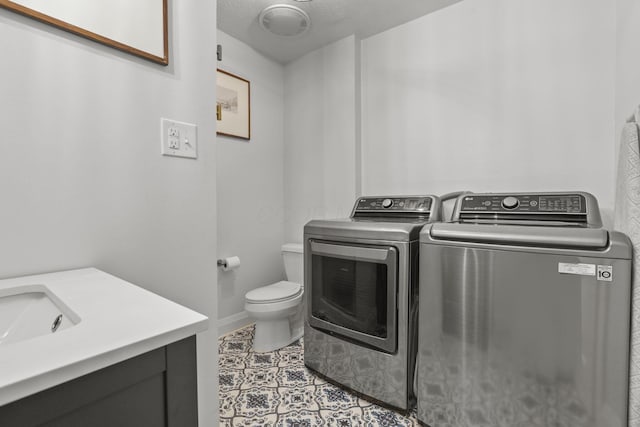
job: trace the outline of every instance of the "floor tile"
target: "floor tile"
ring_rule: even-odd
[[[406,416],[382,407],[329,383],[309,370],[304,366],[303,353],[304,343],[302,339],[282,349],[267,353],[256,353],[251,350],[254,330],[252,325],[221,337],[218,343],[219,352],[220,426],[275,426],[298,427],[335,426],[340,427],[419,426],[414,413]]]

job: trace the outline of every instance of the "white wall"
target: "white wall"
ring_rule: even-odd
[[[467,0],[362,41],[363,118],[362,129],[362,178],[364,194],[439,193],[465,189],[479,191],[513,191],[584,190],[594,193],[605,210],[613,206],[614,153],[611,147],[614,124],[615,7],[610,3],[597,0]]]
[[[640,35],[640,3],[633,0],[617,0],[617,24],[616,79],[615,140],[619,141],[622,128],[627,118],[633,113],[640,103],[640,58],[638,54]]]
[[[285,154],[284,166],[285,176],[285,240],[292,242],[302,242],[303,225],[312,218],[324,218],[347,217],[355,201],[356,189],[356,150],[357,146],[356,123],[357,107],[356,94],[357,40],[353,35],[323,48],[316,50],[285,66]]]
[[[74,36],[0,9],[0,51],[2,58],[0,85],[0,174],[2,206],[0,213],[0,278],[88,266],[94,266],[199,311],[211,318],[209,332],[198,335],[200,416],[202,426],[217,426],[218,413],[216,320],[217,316],[216,268],[215,81],[215,40],[216,2],[170,2],[170,67],[163,67]],[[198,124],[199,158],[195,161],[160,156],[160,117]]]
[[[250,141],[219,135],[217,139],[218,155],[217,159],[218,207],[218,253],[220,257],[239,256],[241,260],[241,268],[228,272],[218,271],[218,312],[220,320],[220,333],[227,332],[247,322],[244,306],[244,296],[247,291],[284,279],[284,272],[280,249],[284,241],[283,232],[284,212],[283,164],[284,148],[283,125],[283,66],[265,57],[247,45],[218,30],[218,41],[223,47],[223,60],[218,63],[218,67],[250,81],[251,101],[251,137]]]

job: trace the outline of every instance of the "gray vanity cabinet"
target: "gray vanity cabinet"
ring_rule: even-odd
[[[142,427],[194,427],[198,425],[197,411],[196,338],[192,336],[91,373],[0,407],[0,427],[28,427],[32,426],[61,427]]]

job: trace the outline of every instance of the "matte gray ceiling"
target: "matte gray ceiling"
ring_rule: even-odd
[[[218,29],[251,46],[265,55],[283,64],[287,63],[311,51],[353,34],[362,39],[455,3],[461,0],[315,0],[304,2],[289,0],[218,0]],[[288,38],[277,36],[265,31],[258,23],[258,16],[264,8],[274,4],[285,4],[294,5],[307,12],[311,19],[311,25],[309,31],[302,35]]]

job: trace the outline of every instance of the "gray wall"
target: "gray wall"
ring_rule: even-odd
[[[356,195],[444,193],[457,190],[494,191],[522,191],[585,190],[595,193],[608,226],[613,205],[614,157],[614,135],[622,123],[614,118],[616,62],[616,5],[594,0],[542,0],[479,0],[463,1],[361,41],[346,38],[286,65],[285,71],[285,237],[300,240],[304,223],[312,218],[347,216]],[[624,60],[635,64],[618,72],[630,82],[637,81],[634,55],[626,54]],[[637,25],[629,17],[618,17],[626,32],[635,35]],[[639,9],[626,0],[626,9]],[[624,42],[631,46],[633,37],[627,37]]]
[[[615,7],[609,2],[590,0],[477,0],[460,2],[409,23],[364,40],[362,45],[363,115],[362,130],[363,193],[429,192],[442,193],[458,190],[487,191],[537,191],[584,190],[594,193],[603,208],[610,210],[613,205],[614,153],[612,148],[615,62]]]
[[[631,116],[640,103],[640,61],[638,53],[638,40],[640,40],[640,3],[633,0],[617,0],[616,6],[617,22],[616,80],[615,112],[616,132],[615,139],[618,141],[626,119]]]
[[[284,279],[284,273],[280,250],[282,243],[302,241],[302,225],[311,218],[348,216],[355,198],[357,109],[356,62],[357,41],[351,36],[308,54],[284,67],[270,60],[237,39],[219,31],[218,40],[223,46],[223,60],[218,67],[251,81],[252,138],[249,142],[224,136],[218,136],[217,178],[218,188],[218,252],[221,257],[238,255],[242,263],[238,270],[218,273],[219,333],[224,333],[248,322],[244,308],[244,296],[247,291]]]
[[[265,57],[247,45],[218,30],[218,41],[223,47],[223,60],[217,64],[219,68],[250,81],[251,101],[251,137],[250,141],[221,135],[217,137],[218,252],[221,257],[240,256],[241,266],[237,270],[225,272],[220,269],[218,273],[218,299],[219,333],[225,333],[249,322],[244,309],[244,296],[249,290],[276,282],[285,278],[280,250],[284,242],[283,231],[284,212],[283,167],[283,66]]]
[[[4,10],[0,10],[0,51],[2,58],[0,85],[0,200],[0,278],[90,266],[94,266],[199,311],[212,319],[209,332],[198,335],[201,426],[215,426],[218,418],[216,320],[217,316],[216,235],[215,90],[216,1],[208,2],[170,2],[170,67],[163,67],[74,36]],[[160,117],[198,124],[199,158],[194,161],[160,156]]]
[[[357,119],[358,110],[357,47],[358,41],[355,36],[350,36],[316,50],[288,64],[285,68],[285,96],[284,100],[285,122],[284,140],[285,144],[284,162],[285,182],[285,237],[287,241],[301,243],[303,239],[303,228],[305,223],[314,218],[347,218],[355,201],[357,176]]]

